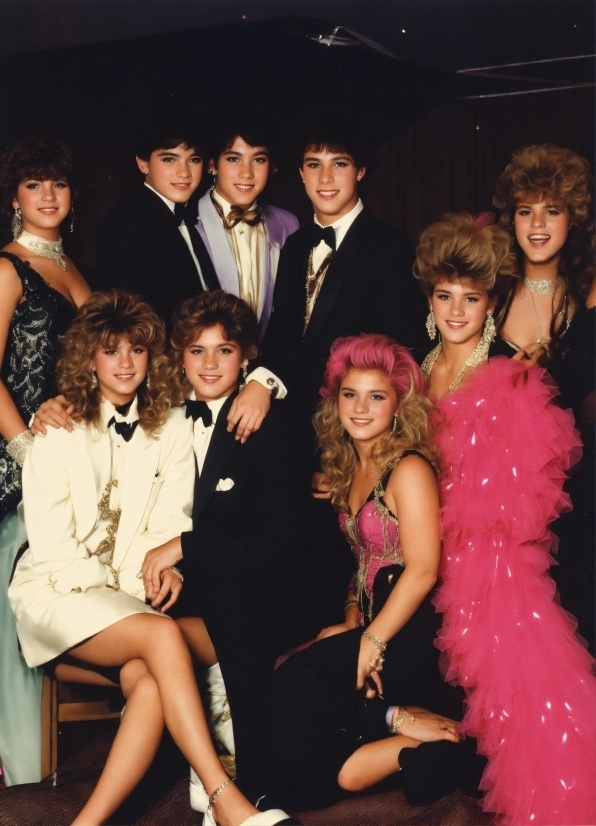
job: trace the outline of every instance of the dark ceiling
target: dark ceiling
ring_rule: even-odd
[[[287,16],[314,17],[352,29],[377,42],[402,59],[448,70],[481,67],[594,53],[594,3],[590,0],[0,0],[0,56],[186,30],[231,23],[254,22]]]

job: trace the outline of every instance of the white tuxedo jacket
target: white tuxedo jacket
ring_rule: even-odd
[[[111,463],[110,435],[92,426],[76,423],[72,433],[49,428],[47,436],[36,438],[23,467],[23,504],[29,547],[18,564],[9,591],[9,597],[17,622],[17,629],[24,655],[30,666],[44,663],[124,616],[152,609],[145,605],[143,582],[137,576],[147,551],[192,528],[192,500],[195,474],[191,423],[180,409],[173,409],[157,440],[137,427],[127,447],[126,465],[119,481],[121,516],[116,538],[113,567],[119,571],[121,591],[106,586],[113,584],[111,570],[95,556],[90,556],[85,542],[92,532],[98,519],[98,503],[101,496],[96,479],[101,463]]]

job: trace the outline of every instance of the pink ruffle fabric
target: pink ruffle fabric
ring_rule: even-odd
[[[439,402],[446,424],[437,432],[445,467],[441,485],[444,544],[441,584],[434,602],[445,618],[437,642],[446,679],[464,686],[468,693],[467,710],[460,730],[477,738],[480,751],[490,759],[482,781],[485,809],[498,813],[502,824],[596,824],[596,682],[592,670],[593,661],[575,633],[576,621],[555,602],[555,586],[548,574],[554,538],[547,525],[570,506],[562,487],[568,469],[579,460],[581,449],[570,414],[551,403],[556,390],[545,371],[498,357],[479,370],[462,387]]]

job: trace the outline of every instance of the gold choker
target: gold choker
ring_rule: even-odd
[[[62,239],[59,237],[57,241],[51,241],[34,235],[25,231],[23,231],[15,240],[20,244],[30,251],[42,257],[55,260],[63,270],[66,270],[66,263],[63,251]]]
[[[531,293],[542,295],[547,295],[555,293],[556,283],[556,278],[534,281],[525,276],[524,281],[525,285]]]

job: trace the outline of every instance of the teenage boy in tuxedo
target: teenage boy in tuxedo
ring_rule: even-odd
[[[258,315],[260,339],[263,335],[269,321],[280,251],[288,237],[300,227],[297,218],[286,210],[260,203],[258,199],[266,186],[270,175],[276,171],[272,150],[271,138],[262,125],[249,118],[240,117],[222,126],[213,143],[208,169],[213,178],[213,187],[199,200],[197,229],[211,258],[221,287],[246,301]]]
[[[204,156],[203,141],[192,126],[164,118],[163,123],[147,127],[136,145],[136,163],[145,180],[130,197],[102,222],[98,236],[98,265],[106,286],[117,286],[142,295],[169,324],[175,308],[182,300],[202,291],[220,288],[216,274],[204,244],[195,227],[197,210],[196,201],[193,196],[201,180]]]
[[[299,146],[300,174],[314,211],[313,222],[290,236],[281,253],[270,321],[262,346],[263,359],[288,388],[287,409],[292,415],[294,431],[306,457],[310,456],[313,490],[326,489],[315,453],[312,417],[320,398],[319,393],[331,345],[336,338],[363,333],[383,333],[410,347],[416,346],[424,329],[425,308],[412,272],[414,246],[408,238],[377,221],[365,208],[359,196],[359,185],[370,167],[371,156],[365,144],[352,131],[340,125],[321,122],[308,125]],[[312,501],[310,533],[317,546],[315,551],[321,586],[317,601],[323,626],[340,621],[346,585],[354,564],[328,501]]]

